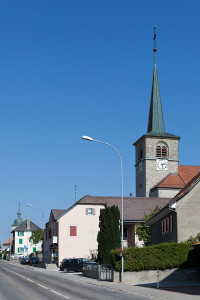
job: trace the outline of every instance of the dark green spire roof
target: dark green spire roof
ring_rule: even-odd
[[[20,203],[19,204],[19,209],[17,213],[17,217],[14,221],[13,225],[11,226],[15,227],[20,225],[23,221],[23,219],[21,218]]]
[[[177,136],[172,134],[170,134],[165,132],[164,120],[163,116],[161,99],[159,85],[157,68],[156,63],[156,54],[157,50],[156,45],[156,30],[155,32],[156,27],[154,25],[154,50],[153,48],[154,54],[154,67],[152,84],[151,97],[149,115],[148,124],[147,135],[153,136],[174,137],[181,138]]]
[[[150,132],[160,135],[163,135],[165,132],[164,121],[163,117],[161,100],[160,93],[158,78],[158,76],[156,64],[154,66],[153,77],[151,94],[151,98],[149,114],[148,126],[147,133],[151,133]]]

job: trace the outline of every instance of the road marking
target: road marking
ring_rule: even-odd
[[[26,280],[35,284],[40,287],[48,290],[48,291],[53,293],[66,299],[71,299],[67,296],[62,294],[57,292],[57,291],[50,289],[49,288],[34,281],[22,275],[8,269],[4,267],[1,268],[5,269],[10,272],[20,277],[21,277]]]

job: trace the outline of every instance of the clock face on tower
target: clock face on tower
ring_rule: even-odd
[[[164,171],[168,169],[168,163],[167,159],[158,159],[157,158],[156,165],[157,170]]]

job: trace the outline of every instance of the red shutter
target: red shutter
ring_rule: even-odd
[[[170,217],[170,231],[174,230],[173,229],[173,223],[172,214]]]
[[[70,226],[70,236],[77,236],[77,226]]]

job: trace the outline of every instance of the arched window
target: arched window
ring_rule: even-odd
[[[168,151],[167,146],[163,143],[159,143],[159,144],[156,148],[156,157],[159,158],[167,158],[168,156]]]
[[[143,158],[143,148],[141,144],[139,147],[139,152],[138,159],[140,162]]]

